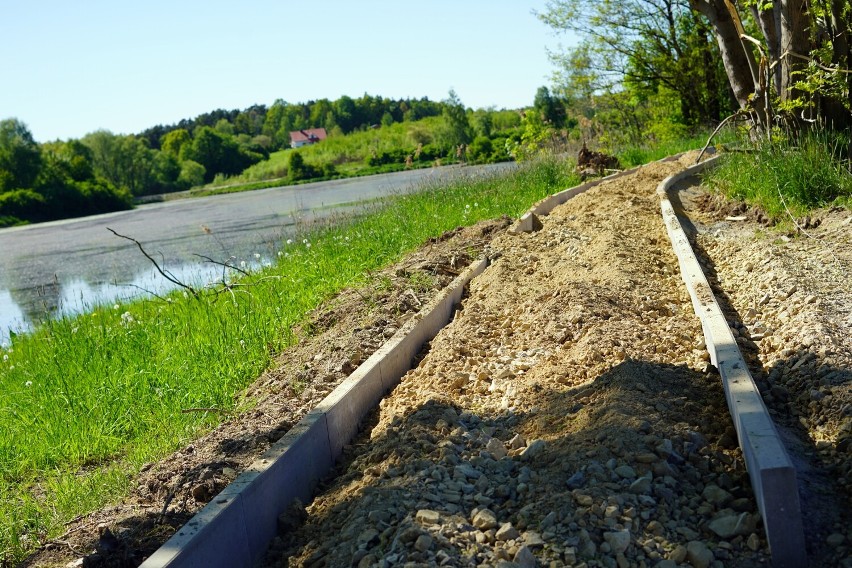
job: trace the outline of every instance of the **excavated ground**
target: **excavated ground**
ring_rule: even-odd
[[[634,175],[604,183],[552,211],[538,233],[509,235],[504,220],[450,233],[374,279],[369,287],[344,294],[314,314],[312,335],[282,357],[281,366],[260,379],[249,395],[261,398],[256,408],[146,471],[126,504],[79,521],[29,564],[84,562],[67,550],[86,551],[85,566],[135,566],[231,478],[336,385],[480,250],[492,258],[492,265],[474,281],[453,322],[440,332],[399,385],[370,416],[312,502],[281,515],[281,532],[266,556],[268,566],[718,566],[768,566],[769,551],[717,373],[710,367],[701,334],[661,220],[656,184],[696,159],[693,154],[678,162],[646,166]],[[814,566],[852,566],[850,505],[852,425],[852,339],[852,226],[849,211],[823,211],[811,237],[784,238],[757,222],[757,211],[735,217],[694,188],[675,201],[691,215],[693,240],[800,472],[808,552]]]
[[[495,263],[470,285],[469,295],[452,323],[432,342],[428,353],[367,421],[363,435],[352,444],[334,475],[300,516],[296,510],[281,519],[284,530],[267,555],[270,566],[584,565],[591,566],[754,566],[769,563],[767,545],[717,374],[708,366],[701,335],[661,221],[656,185],[690,161],[685,158],[678,164],[654,164],[631,176],[603,184],[552,211],[538,233],[498,236],[489,247]],[[828,383],[814,393],[791,378],[784,387],[790,400],[816,399],[829,408],[796,439],[797,459],[808,458],[818,474],[848,465],[848,361],[837,354],[850,351],[847,337],[841,333],[815,347],[832,368]],[[833,504],[806,512],[809,552],[816,566],[838,565],[848,555],[849,519],[845,481],[824,474],[809,476],[807,494],[833,496]],[[825,289],[802,280],[796,293],[768,291],[774,300],[756,304],[805,315],[794,295],[830,295],[849,305],[849,280],[824,278]],[[730,245],[717,250],[721,270],[745,274],[731,293],[732,306],[750,305],[755,267],[741,264]],[[752,256],[776,245],[769,239],[751,238]],[[822,362],[811,357],[794,370],[819,374]],[[743,330],[742,319],[732,316],[733,329]],[[703,233],[697,238],[703,243],[715,233]],[[804,329],[791,321],[790,333]],[[773,406],[780,415],[791,410]]]

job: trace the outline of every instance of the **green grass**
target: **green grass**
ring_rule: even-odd
[[[701,132],[682,138],[671,139],[663,142],[657,142],[639,146],[629,146],[616,149],[615,154],[624,168],[629,168],[667,157],[685,151],[703,148],[710,134],[709,132]],[[720,144],[733,141],[736,133],[731,129],[726,129],[713,138],[713,144]]]
[[[47,322],[33,333],[16,337],[10,347],[0,348],[0,563],[14,563],[45,540],[61,533],[65,522],[119,499],[144,463],[158,460],[212,426],[222,417],[219,413],[181,412],[188,408],[217,408],[230,413],[246,406],[239,394],[270,364],[272,356],[294,343],[293,331],[315,307],[345,287],[365,283],[365,274],[395,261],[428,239],[456,227],[503,215],[518,216],[538,199],[578,183],[570,161],[544,158],[499,175],[460,178],[444,186],[425,187],[423,192],[388,199],[368,214],[306,233],[291,243],[281,243],[277,264],[239,280],[233,293],[207,294],[199,300],[175,291],[167,300],[144,300],[125,305],[98,307],[86,315]]]
[[[454,227],[505,214],[517,216],[538,199],[576,183],[569,163],[545,160],[500,177],[462,178],[445,187],[431,187],[419,194],[396,197],[366,216],[307,234],[291,245],[282,242],[278,264],[240,280],[233,294],[207,295],[199,300],[174,292],[168,302],[151,300],[94,309],[90,314],[48,322],[31,334],[17,337],[0,355],[0,560],[13,562],[45,538],[56,535],[68,519],[101,507],[122,494],[143,463],[158,459],[213,425],[219,415],[181,411],[188,408],[212,407],[230,411],[240,408],[240,392],[270,364],[271,356],[294,342],[292,330],[314,307],[343,288],[363,281],[365,273],[392,262],[428,239]]]
[[[789,216],[800,217],[815,208],[837,205],[848,207],[852,201],[852,176],[849,169],[850,165],[841,158],[848,152],[848,140],[824,131],[805,135],[798,144],[785,141],[770,144],[766,143],[747,153],[734,153],[727,155],[721,165],[707,174],[705,182],[731,199],[740,200],[763,209],[770,218],[776,221],[783,220]]]

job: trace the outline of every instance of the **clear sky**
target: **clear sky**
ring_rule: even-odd
[[[558,37],[531,12],[545,9],[545,0],[422,0],[418,2],[375,0],[224,1],[150,0],[135,2],[92,0],[0,0],[0,119],[14,117],[26,123],[37,142],[80,137],[99,128],[118,133],[137,133],[155,124],[170,124],[215,109],[242,109],[257,103],[269,105],[279,98],[291,103],[369,94],[391,98],[424,97],[440,101],[453,87],[466,107],[516,108],[531,105],[537,88],[549,84],[553,69],[546,51],[571,42],[571,37]]]

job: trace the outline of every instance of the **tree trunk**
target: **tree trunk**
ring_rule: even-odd
[[[804,0],[780,0],[780,31],[781,51],[782,55],[789,52],[803,56],[807,56],[810,50],[808,25],[809,21]],[[801,78],[796,77],[796,73],[806,67],[806,61],[786,54],[783,58],[781,65],[781,84],[780,97],[782,102],[793,101],[804,94],[793,88],[794,83]]]
[[[767,45],[770,63],[775,63],[779,61],[781,53],[779,37],[780,33],[780,6],[777,2],[773,2],[772,7],[766,10],[761,10],[756,6],[751,6],[751,11],[754,18],[758,23]],[[782,81],[781,65],[777,64],[773,70],[772,74],[773,84],[776,94],[780,94]]]
[[[763,104],[751,100],[758,87],[757,83],[756,64],[752,53],[744,46],[740,36],[740,24],[735,10],[724,0],[690,0],[691,7],[706,17],[713,28],[722,57],[724,67],[728,76],[733,92],[741,109],[747,110],[757,113],[757,123],[761,128],[765,127],[765,114]],[[756,94],[762,97],[762,93]]]

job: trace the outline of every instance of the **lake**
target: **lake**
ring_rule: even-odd
[[[285,241],[314,220],[343,212],[351,213],[363,207],[364,201],[415,191],[433,182],[469,175],[480,176],[508,168],[514,164],[497,164],[487,166],[443,167],[189,199],[141,205],[134,210],[4,229],[0,229],[0,342],[8,339],[10,331],[25,331],[46,317],[85,312],[98,305],[127,301],[149,293],[160,293],[174,287],[155,270],[133,242],[114,236],[107,228],[142,242],[147,252],[181,281],[202,284],[220,278],[222,267],[204,261],[203,256],[222,263],[230,258],[238,265],[244,261],[250,268],[274,262]]]

